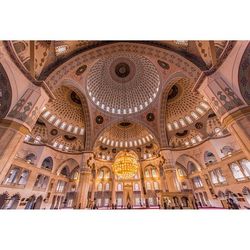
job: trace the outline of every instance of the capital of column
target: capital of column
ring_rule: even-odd
[[[87,166],[84,166],[80,168],[80,174],[85,175],[90,175],[91,173],[91,168]]]
[[[31,131],[33,127],[41,113],[44,106],[48,101],[49,97],[42,87],[33,86],[26,90],[26,91],[23,95],[17,102],[13,109],[8,113],[6,118],[9,120],[12,120],[23,125],[29,129]]]
[[[237,95],[231,88],[226,80],[218,73],[214,73],[214,74],[205,78],[203,82],[200,86],[198,90],[205,98],[207,102],[208,102],[215,113],[220,119],[221,122],[230,114],[242,108],[247,106]]]

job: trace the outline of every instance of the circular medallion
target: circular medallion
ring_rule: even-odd
[[[104,120],[102,116],[100,115],[99,114],[96,118],[96,123],[98,124],[102,124]]]
[[[87,68],[87,65],[83,65],[81,66],[76,70],[75,74],[78,76],[84,73],[84,72]]]
[[[159,60],[157,61],[160,66],[164,69],[168,69],[167,70],[170,68],[169,64],[163,61]]]
[[[54,136],[58,134],[58,131],[56,129],[52,129],[50,132],[50,134]]]
[[[154,121],[155,117],[153,113],[148,113],[146,117],[147,119],[147,121]]]
[[[203,124],[201,122],[197,122],[195,125],[196,130],[197,129],[199,129],[203,128]]]
[[[118,77],[124,78],[128,76],[130,72],[130,68],[128,64],[126,63],[118,63],[115,68],[115,72]]]

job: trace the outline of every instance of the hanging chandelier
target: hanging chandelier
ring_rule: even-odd
[[[140,165],[139,164],[137,156],[135,153],[124,151],[122,151],[118,153],[113,164],[113,171],[117,176],[122,178],[123,179],[130,179],[135,176],[135,175],[137,172]]]

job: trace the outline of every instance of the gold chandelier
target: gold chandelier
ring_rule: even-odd
[[[115,174],[123,179],[130,179],[133,177],[134,177],[138,170],[139,166],[140,166],[138,162],[137,156],[135,153],[124,151],[122,151],[118,153],[113,164],[113,171]]]

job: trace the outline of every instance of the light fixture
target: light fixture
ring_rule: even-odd
[[[120,151],[115,158],[115,160],[112,167],[113,167],[113,171],[117,176],[122,178],[123,179],[130,179],[135,176],[138,170],[139,166],[138,158],[136,154],[132,151]]]

